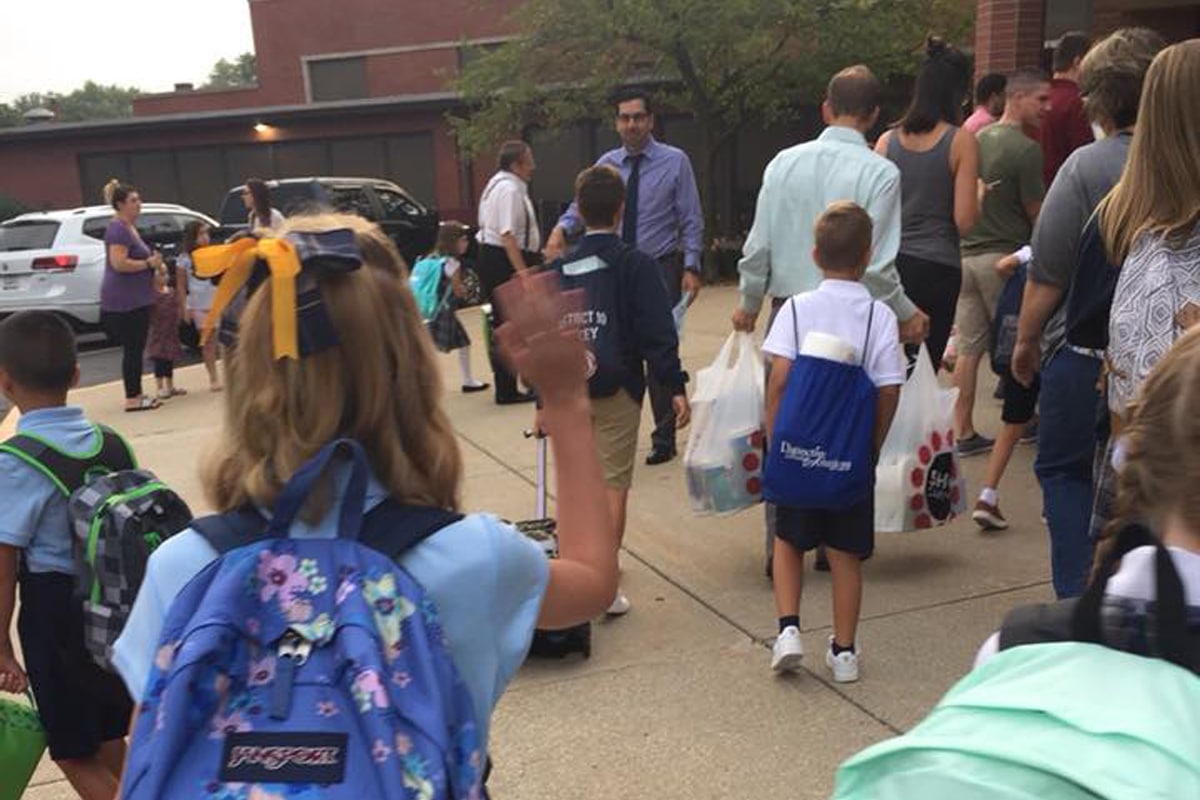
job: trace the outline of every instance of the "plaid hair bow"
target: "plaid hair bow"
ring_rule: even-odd
[[[322,303],[314,276],[334,272],[349,273],[361,267],[362,257],[352,230],[343,228],[316,233],[289,232],[284,238],[245,238],[229,244],[199,248],[192,255],[196,275],[201,278],[220,278],[212,308],[203,325],[202,341],[207,342],[222,314],[244,286],[252,293],[265,279],[271,282],[273,345],[275,359],[298,358],[337,344],[336,334]],[[298,302],[297,282],[302,284]]]

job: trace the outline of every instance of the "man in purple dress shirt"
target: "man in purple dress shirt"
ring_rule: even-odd
[[[623,239],[657,260],[661,267],[672,305],[677,305],[685,293],[690,296],[689,303],[697,297],[701,288],[700,272],[704,225],[699,195],[691,163],[686,152],[658,141],[652,135],[655,119],[649,96],[640,90],[628,90],[617,96],[615,124],[623,146],[603,154],[596,164],[616,167],[626,184],[628,196],[621,231]],[[648,385],[656,426],[652,436],[652,450],[645,463],[651,465],[668,462],[676,456],[676,432],[671,389],[659,385],[651,375]],[[582,233],[584,224],[573,203],[559,221],[546,243],[546,260],[551,261],[563,255],[567,246],[567,236]]]

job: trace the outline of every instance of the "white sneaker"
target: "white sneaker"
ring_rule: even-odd
[[[619,589],[612,603],[605,613],[610,616],[621,616],[627,614],[631,608],[631,603],[623,591]]]
[[[773,647],[771,668],[778,673],[798,671],[803,655],[803,647],[799,629],[794,626],[787,626],[778,636]]]
[[[835,655],[832,650],[833,642],[833,637],[829,638],[829,647],[826,652],[826,664],[832,671],[834,683],[851,683],[859,680],[859,662],[857,650],[853,652],[847,650]]]

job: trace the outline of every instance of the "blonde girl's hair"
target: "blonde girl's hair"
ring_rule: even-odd
[[[240,319],[238,340],[227,367],[224,427],[215,450],[206,461],[202,476],[211,505],[223,512],[251,503],[271,508],[287,480],[328,442],[341,437],[354,438],[364,446],[375,475],[392,497],[403,503],[457,510],[463,464],[451,423],[440,405],[441,382],[428,335],[408,286],[403,261],[391,240],[375,225],[350,214],[290,218],[279,234],[349,228],[355,232],[365,265],[350,273],[321,275],[318,280],[324,304],[338,335],[339,345],[298,359],[276,360],[273,351],[270,280],[264,283],[248,300]],[[317,492],[303,515],[311,522],[328,508],[329,491]]]
[[[1116,264],[1123,263],[1137,239],[1146,232],[1173,237],[1187,234],[1200,217],[1200,127],[1195,123],[1200,117],[1200,39],[1193,39],[1166,48],[1155,58],[1146,75],[1137,124],[1122,177],[1100,206],[1102,236],[1110,259]]]
[[[436,255],[457,257],[457,243],[468,231],[467,226],[457,221],[444,221],[439,226],[434,251]]]
[[[1139,521],[1160,532],[1170,515],[1177,515],[1191,530],[1200,531],[1200,467],[1200,383],[1200,328],[1195,328],[1179,339],[1155,367],[1143,385],[1139,399],[1132,407],[1131,421],[1122,432],[1124,462],[1119,473],[1115,521],[1106,532],[1109,539],[1127,523]]]

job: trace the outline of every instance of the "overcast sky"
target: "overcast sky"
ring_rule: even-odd
[[[0,0],[0,102],[8,102],[25,93],[52,91],[67,93],[90,79],[105,84],[135,86],[146,91],[169,91],[176,82],[203,83],[215,61],[254,50],[248,0],[36,0]]]

